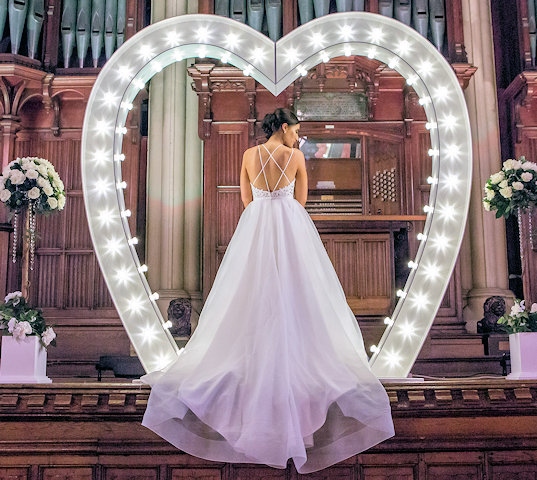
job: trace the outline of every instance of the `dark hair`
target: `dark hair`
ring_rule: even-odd
[[[266,138],[269,139],[273,134],[279,130],[284,123],[286,123],[291,126],[300,123],[298,119],[294,113],[290,110],[286,108],[278,108],[272,113],[265,115],[262,125],[262,128],[266,135]]]

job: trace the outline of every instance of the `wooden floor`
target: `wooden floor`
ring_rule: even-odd
[[[76,480],[170,480],[201,479],[205,480],[290,479],[300,478],[373,480],[450,479],[524,480],[537,478],[537,382],[509,381],[502,379],[456,380],[413,383],[385,383],[391,402],[396,431],[395,437],[366,452],[328,469],[306,476],[298,475],[291,464],[283,471],[259,465],[221,464],[198,459],[180,452],[140,425],[149,393],[148,386],[114,382],[56,382],[44,385],[0,385],[0,480]]]

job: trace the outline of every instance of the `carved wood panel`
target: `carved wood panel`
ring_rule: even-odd
[[[250,480],[253,476],[258,476],[264,480],[287,480],[286,470],[282,470],[265,467],[261,465],[255,467],[252,465],[233,465],[231,468],[231,477],[235,480]]]
[[[0,480],[27,480],[29,477],[29,467],[25,468],[19,468],[16,467],[12,468],[0,468]]]
[[[395,453],[390,455],[390,461],[386,462],[387,458],[382,455],[373,454],[363,455],[359,455],[360,470],[360,478],[364,480],[413,480],[418,477],[419,456],[415,454],[405,454]]]
[[[69,466],[59,467],[52,467],[46,466],[40,467],[39,477],[41,480],[93,480],[95,476],[93,467],[83,467],[72,465]]]
[[[248,146],[248,123],[213,123],[210,138],[205,142],[204,151],[204,208],[203,295],[206,297],[214,280],[215,275],[228,243],[234,231],[242,209],[239,184],[242,155]]]
[[[223,478],[223,474],[222,469],[214,468],[171,468],[170,473],[169,480],[220,480]]]
[[[423,459],[425,466],[425,478],[433,478],[436,480],[472,480],[484,478],[484,455],[476,452],[466,452],[462,458],[458,453],[442,452],[436,453],[427,453],[423,454]]]
[[[349,304],[354,313],[358,315],[385,315],[389,313],[393,288],[393,259],[391,235],[387,233],[358,233],[356,234],[322,234],[323,242],[344,289]]]
[[[121,467],[108,467],[104,468],[104,480],[159,480],[159,469],[155,467],[153,468],[138,468],[131,466],[125,466]]]

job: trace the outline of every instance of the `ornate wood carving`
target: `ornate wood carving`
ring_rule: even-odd
[[[462,89],[465,90],[468,85],[470,80],[477,70],[477,67],[470,65],[466,63],[453,63],[452,66],[457,76]]]

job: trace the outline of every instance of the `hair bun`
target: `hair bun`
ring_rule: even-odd
[[[274,128],[276,120],[276,115],[273,113],[267,113],[263,119],[262,128],[268,139],[277,129]]]
[[[268,139],[276,132],[281,128],[283,124],[287,123],[289,125],[295,125],[299,123],[299,121],[295,114],[291,110],[284,108],[277,108],[274,112],[269,114],[265,115],[264,119],[262,123],[262,128]]]

